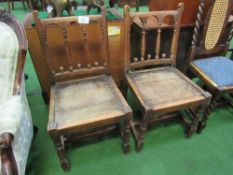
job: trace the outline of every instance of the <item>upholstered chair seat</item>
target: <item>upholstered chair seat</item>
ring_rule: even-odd
[[[208,77],[217,84],[218,87],[232,86],[233,84],[233,61],[225,57],[221,56],[217,57],[214,57],[206,59],[195,60],[193,63],[199,69]]]
[[[184,70],[188,68],[203,82],[204,88],[211,92],[212,96],[211,102],[208,106],[208,114],[217,107],[223,104],[226,105],[227,103],[231,105],[229,98],[224,98],[225,94],[228,94],[228,97],[232,96],[233,88],[233,61],[226,57],[222,56],[227,54],[226,53],[230,45],[231,40],[233,35],[233,26],[230,17],[232,13],[233,0],[214,0],[210,2],[210,6],[207,13],[206,17],[204,19],[204,13],[206,4],[205,1],[200,1],[193,36],[193,38],[187,59],[187,63]],[[208,115],[206,115],[200,123],[200,128],[204,128],[208,119]],[[203,24],[201,19],[205,20]]]

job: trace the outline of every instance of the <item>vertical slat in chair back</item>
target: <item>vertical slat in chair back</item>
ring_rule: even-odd
[[[147,66],[158,65],[176,65],[176,59],[177,47],[179,35],[181,18],[184,6],[180,3],[177,10],[165,11],[157,11],[142,13],[144,12],[132,13],[129,12],[129,7],[125,6],[124,10],[125,14],[125,42],[126,50],[125,55],[126,71],[129,70],[142,68]],[[139,56],[132,58],[132,53],[131,48],[133,43],[130,42],[132,38],[132,34],[135,30],[139,31],[141,34],[139,42],[141,43],[139,48],[135,48],[140,50]],[[152,39],[155,41],[150,41],[150,44],[154,43],[154,53],[146,53],[147,47],[146,38],[147,32],[155,29],[155,38]],[[169,35],[170,39],[170,44],[165,46],[163,41],[161,40],[164,36],[168,37],[167,30],[171,31],[171,35]],[[166,47],[167,53],[163,53],[162,51],[164,47]]]
[[[38,18],[38,14],[35,10],[33,13],[36,24],[37,30],[39,34],[48,68],[50,72],[53,82],[61,81],[70,80],[79,78],[109,73],[109,62],[107,30],[106,17],[106,13],[104,8],[102,14],[103,15],[93,15],[78,17],[73,17],[51,18],[42,20]]]

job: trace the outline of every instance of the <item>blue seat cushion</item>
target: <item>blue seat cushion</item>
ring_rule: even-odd
[[[211,79],[220,87],[230,86],[233,85],[233,61],[225,57],[220,56],[218,57],[212,57],[210,58],[197,60],[193,62],[196,66],[200,69]]]

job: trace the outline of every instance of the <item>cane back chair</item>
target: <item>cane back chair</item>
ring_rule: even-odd
[[[176,52],[179,35],[180,23],[184,4],[180,3],[177,10],[167,11],[157,11],[145,13],[129,13],[128,7],[125,7],[125,20],[126,34],[125,41],[126,45],[125,66],[125,73],[126,83],[141,106],[142,118],[140,121],[135,121],[131,123],[132,128],[136,141],[136,147],[138,151],[142,148],[145,133],[149,124],[157,123],[164,120],[168,120],[176,117],[180,110],[185,109],[190,113],[189,117],[182,116],[184,122],[187,123],[187,136],[190,137],[193,133],[197,131],[198,126],[197,125],[202,118],[204,114],[206,106],[210,98],[210,93],[205,92],[193,83],[175,68],[176,62]],[[131,58],[133,53],[130,41],[132,39],[134,28],[138,29],[139,28],[141,32],[141,41],[140,56]],[[156,34],[155,41],[155,53],[146,54],[146,30],[155,30]],[[171,40],[171,44],[164,47],[171,49],[166,53],[161,53],[163,45],[162,36],[168,34],[166,29],[172,30]],[[150,45],[154,42],[150,39]],[[171,25],[167,25],[166,23],[171,23]]]
[[[47,71],[49,71],[51,80],[54,85],[51,87],[48,129],[49,134],[55,145],[63,170],[69,170],[69,163],[65,153],[64,144],[69,141],[79,141],[88,136],[96,136],[110,131],[116,125],[120,127],[121,134],[123,141],[123,150],[126,154],[130,148],[129,142],[130,130],[131,110],[127,103],[124,99],[109,73],[109,58],[106,17],[105,9],[103,7],[101,15],[89,15],[91,16],[52,18],[42,20],[38,18],[38,12],[34,10],[33,14],[37,29],[43,48],[44,56],[47,63]]]
[[[202,18],[203,10],[205,5],[205,1],[201,0],[200,4],[193,36],[192,45],[188,57],[187,61],[187,65],[191,70],[195,74],[199,77],[211,93],[212,93],[213,97],[209,106],[208,112],[211,112],[217,105],[223,95],[224,94],[233,92],[233,61],[225,57],[226,52],[229,46],[230,41],[232,37],[233,32],[233,28],[232,24],[228,23],[229,18],[232,11],[233,4],[233,0],[212,0],[211,3],[208,14],[205,21],[203,29],[201,28],[201,24],[200,19]],[[208,115],[206,115],[201,123],[202,127],[205,128]]]

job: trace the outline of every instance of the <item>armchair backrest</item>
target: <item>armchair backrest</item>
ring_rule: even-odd
[[[55,18],[41,19],[38,16],[38,12],[34,10],[33,14],[38,34],[39,35],[45,60],[47,64],[46,70],[48,70],[52,83],[69,80],[96,75],[105,74],[109,74],[109,58],[107,30],[106,17],[106,12],[104,8],[102,10],[102,15],[97,15],[62,17]]]
[[[0,22],[2,22],[2,25],[6,25],[9,29],[12,29],[12,31],[9,30],[5,32],[9,34],[12,33],[12,38],[15,34],[16,36],[15,41],[13,41],[15,39],[12,39],[12,43],[13,42],[17,42],[19,47],[15,48],[16,53],[17,51],[16,56],[12,55],[13,57],[8,59],[11,59],[12,64],[16,64],[14,65],[6,65],[8,66],[15,67],[15,71],[11,71],[12,68],[9,68],[10,73],[12,77],[12,80],[13,88],[10,95],[15,95],[20,93],[21,91],[22,78],[26,55],[28,45],[25,32],[22,26],[16,18],[7,12],[2,10],[0,10]],[[10,51],[9,48],[6,47],[8,46],[3,44],[5,43],[1,43],[2,46],[1,46],[4,51],[3,54],[8,54],[7,51],[11,52]],[[5,63],[6,59],[2,58]],[[3,36],[3,33],[0,34]],[[13,44],[11,43],[10,43],[8,44]],[[6,74],[6,73],[7,72],[3,73]],[[5,87],[3,88],[8,88],[6,87]]]
[[[124,10],[125,18],[125,50],[126,48],[125,55],[125,71],[133,70],[155,65],[176,65],[176,56],[180,27],[182,13],[184,8],[182,3],[180,3],[177,10],[163,11],[140,12],[132,13],[129,12],[129,7],[125,6]],[[140,31],[140,39],[141,43],[140,48],[136,48],[141,51],[138,56],[133,58],[132,57],[131,37],[133,36],[132,33],[136,31]],[[155,30],[155,37],[154,41],[150,40],[150,44],[155,43],[154,49],[154,53],[147,54],[146,51],[147,46],[146,41],[146,32],[151,30]],[[169,45],[164,46],[164,44],[162,40],[162,36],[167,35],[167,30],[171,30],[171,35],[169,35],[170,43]],[[162,47],[166,47],[168,51],[167,53],[162,53],[161,50]]]
[[[0,98],[1,112],[0,121],[1,125],[0,130],[0,174],[21,174],[25,169],[19,169],[18,166],[17,161],[19,157],[15,156],[13,149],[12,142],[14,139],[14,144],[17,145],[18,150],[20,146],[16,144],[18,139],[21,144],[23,139],[17,136],[17,138],[10,132],[19,129],[13,126],[19,121],[19,117],[14,115],[15,106],[12,105],[16,98],[21,105],[23,102],[18,100],[21,96],[25,96],[23,84],[24,68],[25,61],[28,43],[26,37],[24,30],[18,19],[6,11],[0,10],[0,70],[0,82],[1,86],[0,89],[1,93]],[[24,120],[28,127],[32,126],[28,117]],[[29,109],[25,107],[22,111],[24,115],[25,113],[29,114]],[[7,111],[7,115],[2,111],[7,108],[7,104],[10,104]],[[20,122],[20,127],[24,130],[24,125]],[[28,136],[33,132],[25,131]],[[30,142],[31,138],[27,136],[28,142]],[[28,155],[24,155],[26,160],[27,156]],[[21,156],[19,160],[23,160]],[[7,119],[12,118],[11,121]],[[25,146],[23,149],[27,150]],[[21,108],[19,109],[16,107],[20,111]]]
[[[206,5],[205,0],[200,0],[197,17],[195,25],[193,37],[192,44],[189,54],[188,60],[189,62],[193,60],[195,57],[195,59],[208,57],[224,54],[227,50],[229,46],[230,41],[232,37],[233,31],[233,25],[229,26],[230,23],[228,23],[229,18],[231,14],[233,5],[233,0],[212,0],[205,20],[203,29],[202,30],[201,24],[201,20],[203,17],[203,11]]]

